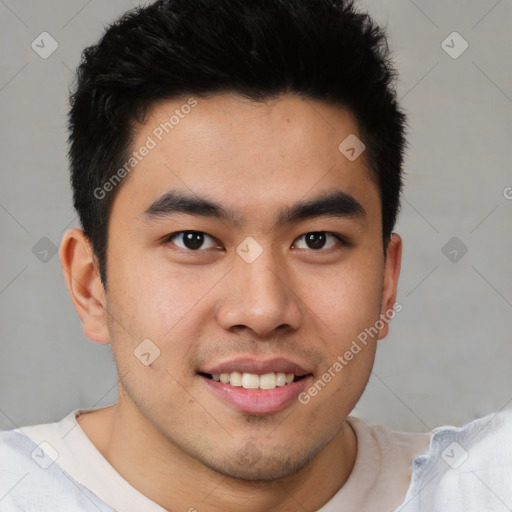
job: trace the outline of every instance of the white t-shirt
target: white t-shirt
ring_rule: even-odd
[[[476,498],[481,508],[471,508],[472,502],[465,500],[463,505],[458,500],[464,489],[456,475],[462,474],[461,468],[471,468],[471,472],[481,469],[481,459],[487,455],[485,441],[496,441],[505,447],[503,456],[512,454],[512,440],[505,438],[512,437],[512,413],[505,417],[502,413],[500,418],[488,416],[459,429],[452,427],[440,427],[432,433],[410,433],[395,431],[384,426],[374,425],[370,426],[355,417],[347,418],[357,437],[358,446],[355,464],[347,481],[329,502],[317,512],[419,512],[441,512],[502,510],[498,508],[482,508],[490,503],[488,494]],[[164,508],[150,500],[128,483],[101,454],[85,434],[76,420],[76,415],[93,409],[80,409],[71,412],[59,422],[29,426],[13,430],[0,432],[0,512],[54,512],[58,511],[109,512],[165,512]],[[487,483],[512,497],[512,481],[509,458],[506,464],[484,468]],[[464,452],[453,443],[458,441],[473,455],[471,466],[463,460]],[[475,433],[486,422],[486,435],[480,435],[480,447]],[[463,479],[473,490],[475,483]],[[452,497],[447,508],[446,494]],[[454,469],[454,460],[460,465]]]

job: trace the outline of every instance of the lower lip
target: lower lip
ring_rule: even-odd
[[[308,376],[292,383],[269,390],[251,389],[246,389],[242,387],[236,387],[199,375],[209,388],[223,400],[241,412],[253,414],[270,414],[278,412],[283,409],[296,399],[300,393],[304,391],[312,377]]]

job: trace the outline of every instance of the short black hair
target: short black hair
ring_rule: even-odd
[[[305,97],[343,106],[349,109],[354,116],[366,149],[365,154],[372,178],[378,186],[382,207],[382,231],[384,249],[389,242],[400,206],[403,155],[407,144],[405,139],[406,117],[398,105],[394,83],[397,73],[392,65],[385,29],[379,26],[350,0],[159,0],[149,5],[131,10],[107,27],[99,42],[84,50],[77,72],[75,88],[70,94],[69,129],[69,153],[74,203],[85,235],[90,241],[98,261],[102,283],[106,290],[106,262],[109,214],[117,187],[103,187],[128,161],[136,123],[142,122],[150,107],[158,101],[189,95],[204,97],[223,92],[235,92],[256,101],[276,98],[285,93],[297,93]]]

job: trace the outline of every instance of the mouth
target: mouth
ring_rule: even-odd
[[[214,397],[238,412],[248,413],[254,415],[272,414],[278,412],[296,402],[298,395],[306,389],[313,379],[313,373],[305,368],[286,359],[281,358],[264,361],[258,361],[252,358],[247,358],[223,363],[214,367],[201,369],[196,373],[208,390]]]

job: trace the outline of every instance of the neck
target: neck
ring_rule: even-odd
[[[151,500],[170,511],[184,510],[192,512],[233,512],[241,510],[249,512],[296,512],[298,508],[304,512],[317,510],[330,500],[348,479],[354,465],[357,449],[356,437],[349,423],[345,421],[336,435],[327,443],[325,447],[300,470],[286,477],[272,481],[249,481],[232,478],[216,472],[190,456],[175,445],[142,416],[129,407],[118,405],[81,415],[78,420],[84,432],[107,460],[127,482]]]

